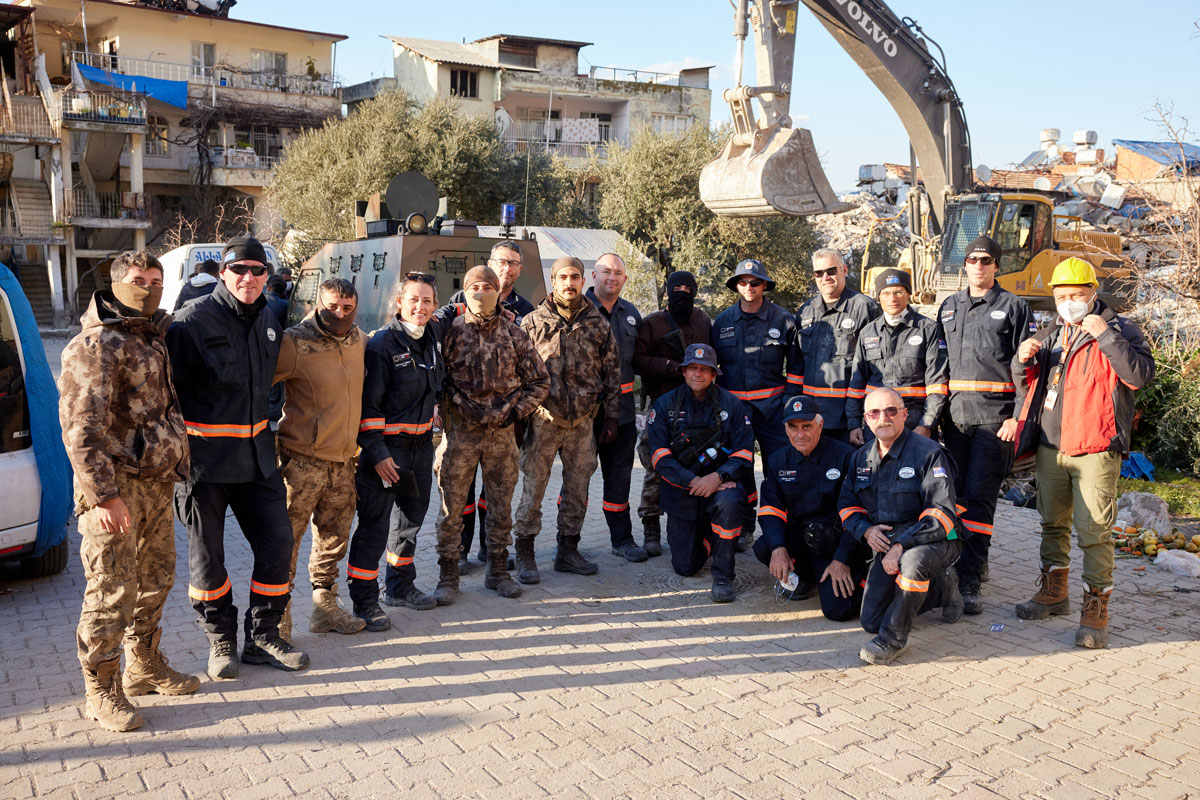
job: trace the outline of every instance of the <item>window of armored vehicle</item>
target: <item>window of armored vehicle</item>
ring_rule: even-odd
[[[29,412],[25,389],[24,370],[14,319],[6,296],[0,292],[0,452],[11,452],[31,447]]]

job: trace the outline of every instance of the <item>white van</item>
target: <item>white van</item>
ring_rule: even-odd
[[[59,546],[53,547],[39,558],[32,558],[38,533],[42,486],[32,440],[29,406],[25,387],[26,359],[17,330],[11,302],[6,292],[0,287],[0,562],[20,561],[23,573],[28,577],[39,577],[61,571],[66,565],[68,544],[65,538]]]
[[[224,243],[200,243],[180,246],[158,257],[164,268],[164,288],[160,307],[169,310],[173,309],[176,300],[185,283],[190,279],[201,263],[210,259],[219,263],[224,247]],[[272,265],[278,264],[278,256],[274,246],[264,243],[264,247]]]

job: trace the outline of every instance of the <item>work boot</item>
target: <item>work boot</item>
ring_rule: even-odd
[[[180,673],[170,667],[167,659],[158,648],[162,633],[161,628],[149,636],[141,639],[129,639],[125,641],[126,665],[122,680],[124,692],[132,697],[154,692],[164,695],[184,695],[194,693],[199,687],[200,681],[196,676]]]
[[[486,565],[488,562],[488,552],[486,542],[486,538],[482,529],[483,525],[480,525],[479,538],[479,547],[475,557],[480,563]]]
[[[439,580],[435,589],[433,596],[437,605],[452,605],[459,590],[459,574],[457,568],[457,560],[452,558],[439,558]]]
[[[890,664],[905,651],[905,646],[896,646],[877,636],[860,649],[859,658],[867,664],[884,665]]]
[[[964,588],[960,592],[960,583],[957,570],[952,566],[944,569],[942,575],[942,579],[944,583],[944,595],[945,599],[942,608],[943,621],[947,623],[954,623],[960,620],[964,613],[966,606],[967,591],[965,587],[970,584],[964,584]],[[981,609],[967,613],[979,614]],[[978,590],[975,595],[978,601]]]
[[[460,575],[467,574],[471,571],[472,566],[469,559],[465,557],[458,559],[458,571]]]
[[[1112,589],[1097,590],[1087,585],[1080,620],[1080,626],[1076,632],[1075,641],[1076,646],[1094,649],[1100,649],[1106,647],[1108,640],[1108,605]]]
[[[661,537],[660,516],[648,516],[641,518],[643,529],[643,548],[648,557],[655,557],[661,555],[662,551],[661,544]]]
[[[265,664],[284,671],[295,671],[305,669],[309,664],[309,658],[305,652],[299,650],[276,634],[269,634],[262,637],[246,641],[241,657],[243,662],[251,664]]]
[[[223,639],[211,641],[209,658],[207,664],[207,673],[212,680],[236,679],[239,675],[236,647],[236,639]]]
[[[1032,600],[1016,605],[1016,613],[1019,618],[1030,620],[1043,620],[1055,615],[1064,615],[1070,612],[1068,585],[1069,567],[1043,566],[1037,582],[1039,587]]]
[[[506,567],[508,557],[506,549],[489,551],[488,572],[485,578],[485,588],[496,591],[500,597],[515,598],[520,596],[523,591],[520,585],[511,578]]]
[[[584,558],[578,551],[578,536],[571,539],[565,538],[561,540],[556,551],[554,566],[555,571],[585,575],[595,574],[598,570],[598,565]]]
[[[395,607],[404,606],[417,611],[433,609],[438,603],[433,595],[424,593],[410,583],[406,588],[402,588],[399,594],[394,595],[385,592],[380,599],[383,604]]]
[[[337,599],[336,586],[313,588],[313,608],[310,616],[309,631],[315,633],[336,632],[342,634],[352,634],[363,630],[366,625],[363,619],[353,615],[340,606]],[[290,636],[282,636],[282,622],[280,628],[282,638],[290,642]]]
[[[529,537],[517,537],[515,541],[515,552],[514,567],[517,571],[516,580],[523,584],[540,584],[540,575],[537,567],[534,544],[534,539]]]
[[[732,602],[737,598],[731,582],[723,580],[714,580],[711,590],[711,598],[714,603],[728,603]]]
[[[621,557],[632,563],[638,563],[646,561],[648,557],[647,551],[633,541],[628,544],[620,547],[612,547],[612,553]]]
[[[290,642],[292,630],[291,602],[290,597],[288,604],[281,616],[279,627],[279,633],[282,638]]]
[[[743,553],[752,549],[754,538],[754,533],[753,528],[747,526],[743,526],[740,534],[735,543],[735,550],[739,553]]]
[[[365,623],[365,630],[372,632],[381,632],[392,628],[390,620],[377,601],[369,604],[360,605],[356,603],[353,608],[353,615]]]
[[[968,615],[978,615],[982,613],[982,602],[980,581],[973,579],[960,579],[954,568],[949,571],[954,573],[956,584],[961,596],[962,612]]]
[[[143,723],[142,717],[126,697],[123,690],[119,658],[99,665],[96,671],[83,670],[85,685],[85,716],[96,721],[104,729],[116,732],[126,732],[139,728]]]
[[[989,562],[985,561],[980,565],[979,578],[981,582],[990,582],[990,573]]]

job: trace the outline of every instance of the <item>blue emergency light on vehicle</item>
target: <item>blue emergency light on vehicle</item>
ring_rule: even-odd
[[[501,224],[507,226],[514,225],[516,221],[516,203],[503,203],[501,209]]]

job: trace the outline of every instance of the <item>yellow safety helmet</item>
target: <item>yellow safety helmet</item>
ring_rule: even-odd
[[[1092,263],[1074,256],[1057,264],[1048,285],[1054,287],[1065,285],[1082,285],[1099,286]]]

